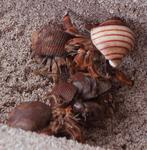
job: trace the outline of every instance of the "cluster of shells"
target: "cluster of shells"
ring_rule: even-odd
[[[45,67],[46,74],[40,69],[39,69],[33,73],[49,75],[50,74],[53,78],[56,77],[55,86],[51,92],[45,98],[51,102],[47,105],[41,102],[26,102],[19,105],[9,114],[8,125],[12,127],[24,129],[24,130],[35,131],[39,133],[43,133],[48,135],[63,136],[74,139],[80,142],[84,142],[84,129],[87,127],[91,127],[95,120],[103,120],[105,116],[113,115],[114,107],[112,107],[114,102],[111,94],[112,80],[114,79],[130,86],[132,86],[132,81],[127,78],[126,75],[116,68],[117,68],[123,59],[134,46],[134,34],[129,27],[128,27],[119,19],[110,19],[98,25],[94,26],[90,29],[90,37],[87,37],[79,33],[79,32],[71,22],[70,18],[67,14],[64,18],[64,27],[56,25],[53,27],[49,24],[37,31],[33,32],[32,37],[32,58],[40,60],[40,66]],[[94,58],[98,55],[94,55],[100,52],[108,62],[106,70],[106,76],[102,75],[98,70],[99,64],[95,64]]]

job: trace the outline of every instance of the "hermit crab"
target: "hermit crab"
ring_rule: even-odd
[[[93,28],[92,25],[90,31],[92,43],[94,44],[97,49],[98,50],[103,54],[106,60],[106,69],[108,74],[112,77],[125,84],[129,86],[133,86],[133,82],[129,79],[127,77],[124,73],[117,69],[120,64],[121,63],[123,58],[127,55],[130,50],[133,49],[135,41],[135,35],[131,29],[119,18],[113,18],[98,24],[100,25],[93,25]]]
[[[56,64],[56,68],[57,72],[56,75],[60,74],[62,76],[63,74],[63,76],[68,74],[67,63],[70,67],[71,73],[75,72],[79,70],[86,70],[87,73],[91,73],[89,74],[94,77],[98,77],[99,76],[95,66],[93,62],[94,53],[94,46],[89,38],[79,33],[78,31],[72,23],[70,18],[68,14],[67,13],[64,17],[63,21],[64,23],[64,27],[56,24],[54,25],[49,24],[44,26],[38,31],[34,31],[32,34],[32,48],[31,46],[32,52],[32,58],[37,57],[41,58],[41,64],[46,64],[48,59],[50,59],[50,65],[46,69],[52,72],[52,67],[54,63]],[[42,69],[40,74],[44,73],[45,71],[44,72],[45,69]],[[34,71],[37,73],[40,71]],[[55,66],[54,69],[55,71]]]
[[[99,99],[97,99],[99,96],[109,90],[112,87],[108,84],[110,83],[96,82],[97,86],[94,84],[94,79],[91,77],[89,77],[82,73],[78,73],[74,75],[69,81],[61,81],[57,83],[49,95],[47,95],[46,101],[48,101],[48,105],[41,102],[26,102],[19,105],[10,113],[9,118],[7,122],[9,126],[23,129],[33,131],[44,134],[57,136],[66,136],[67,138],[71,138],[76,140],[80,142],[84,142],[84,122],[88,125],[87,121],[89,120],[100,119],[104,111],[103,107],[98,103]],[[104,86],[106,88],[101,88]],[[83,107],[85,109],[80,109]],[[92,100],[95,99],[95,101]]]
[[[74,86],[77,87],[77,98],[72,105],[72,106],[74,113],[78,115],[81,121],[80,123],[83,123],[85,127],[86,126],[93,124],[94,120],[102,120],[108,113],[113,112],[115,108],[115,104],[114,103],[113,98],[111,95],[111,84],[109,81],[102,78],[94,78],[90,76],[88,76],[80,72],[77,73],[71,77],[71,81]],[[114,107],[111,106],[114,105]]]
[[[69,26],[68,25],[68,21],[64,21],[64,24],[65,30],[62,25],[55,24],[51,24],[51,23],[42,27],[41,29],[32,33],[32,47],[31,45],[32,53],[32,58],[37,58],[41,59],[41,64],[46,64],[49,58],[50,60],[50,65],[46,68],[50,73],[51,74],[53,69],[52,68],[53,64],[55,64],[57,72],[56,71],[54,75],[62,74],[63,76],[68,74],[66,62],[66,57],[65,44],[66,44],[68,40],[72,39],[74,36],[73,32],[74,33],[76,34],[76,31],[72,30],[72,28]],[[40,70],[42,73],[44,70]],[[40,71],[35,71],[35,72],[39,72]],[[71,34],[71,30],[72,32]],[[55,67],[54,68],[55,70]]]
[[[69,106],[64,107],[58,104],[56,99],[60,98],[58,97],[52,97],[52,100],[50,101],[54,101],[54,105],[50,106],[47,105],[41,102],[28,102],[22,103],[15,108],[10,114],[9,117],[7,124],[12,127],[19,128],[29,131],[34,131],[41,134],[41,133],[44,134],[58,136],[66,136],[66,137],[74,139],[80,142],[83,142],[83,136],[82,129],[78,123],[78,121],[74,114],[73,113],[71,107]]]
[[[67,52],[68,52],[68,57],[67,57],[72,70],[72,74],[80,71],[85,72],[85,69],[87,74],[95,78],[101,78],[102,76],[99,71],[99,67],[95,62],[94,60],[95,56],[98,56],[97,50],[98,50],[105,56],[106,62],[106,74],[105,78],[110,80],[115,79],[126,85],[131,86],[133,85],[133,82],[121,71],[116,68],[121,62],[123,57],[128,53],[128,51],[134,47],[135,37],[133,31],[129,28],[119,19],[113,19],[104,22],[100,24],[94,24],[90,30],[90,32],[91,38],[79,34],[74,38],[68,41],[65,47]],[[64,17],[64,21],[65,20],[70,20],[70,18],[68,15]],[[69,21],[71,27],[73,26],[71,22],[72,21]]]
[[[91,76],[96,78],[100,76],[95,64],[94,63],[94,59],[95,53],[97,53],[93,44],[92,43],[91,39],[87,36],[80,34],[75,27],[74,27],[68,14],[65,16],[64,17],[64,21],[68,21],[70,27],[77,31],[76,36],[70,40],[69,40],[65,46],[65,48],[68,53],[67,57],[72,74],[77,72],[78,71],[82,71]]]
[[[70,80],[67,82],[61,82],[57,84],[56,84],[51,93],[51,97],[52,96],[58,97],[59,103],[63,106],[65,106],[70,105],[74,114],[78,115],[78,117],[81,121],[78,123],[82,123],[83,122],[82,120],[84,119],[84,122],[90,120],[95,119],[100,119],[100,117],[96,117],[97,115],[96,116],[97,113],[102,117],[101,113],[106,113],[104,109],[107,107],[107,110],[109,110],[110,104],[108,107],[106,103],[101,102],[105,99],[107,101],[106,99],[110,100],[110,98],[107,98],[111,91],[111,83],[108,81],[104,79],[97,79],[93,78],[90,76],[88,76],[81,72],[79,72],[71,76]]]
[[[40,102],[26,102],[19,105],[10,113],[9,117],[8,122],[7,122],[9,126],[37,132],[41,134],[53,135],[59,137],[66,136],[67,138],[71,138],[80,142],[84,142],[84,132],[82,128],[79,123],[79,119],[77,117],[73,112],[71,105],[71,104],[74,100],[75,94],[76,96],[77,89],[75,86],[70,83],[63,81],[57,84],[56,84],[52,91],[47,97],[46,101],[48,101],[48,105],[45,104]]]

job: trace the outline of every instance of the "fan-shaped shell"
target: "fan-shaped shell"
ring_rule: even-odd
[[[73,37],[73,36],[65,32],[64,31],[61,27],[56,25],[56,26],[45,25],[45,26],[38,31],[34,31],[32,34],[32,50],[34,51],[34,55],[43,56],[47,56],[51,57],[58,56],[60,57],[61,56],[65,53],[65,49],[64,47],[67,41]]]
[[[77,91],[77,89],[73,84],[66,82],[61,82],[56,85],[55,86],[52,91],[52,94],[56,95],[64,99],[65,101],[62,103],[66,102],[64,103],[72,101]]]
[[[131,30],[131,29],[124,25],[124,24],[121,20],[117,19],[110,19],[112,20],[108,20],[102,23],[98,26],[92,29],[91,32],[91,38],[93,43],[96,47],[105,57],[109,62],[112,67],[116,67],[121,63],[122,59],[134,46],[134,40],[135,42],[134,34]]]

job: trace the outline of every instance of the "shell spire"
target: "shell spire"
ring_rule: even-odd
[[[109,64],[113,67],[117,67],[122,61],[122,60],[134,46],[135,37],[133,31],[122,22],[122,20],[118,19],[111,19],[102,23],[98,26],[92,29],[91,30],[91,38],[93,43],[96,47],[104,56],[108,61],[109,59]]]

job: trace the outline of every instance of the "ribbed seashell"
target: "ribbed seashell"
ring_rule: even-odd
[[[53,94],[64,99],[64,102],[62,103],[66,102],[64,103],[72,101],[77,91],[77,89],[73,84],[66,82],[61,82],[56,85],[55,86],[52,91],[52,95]]]
[[[104,55],[107,60],[109,60],[109,64],[113,67],[117,67],[121,62],[123,57],[127,55],[127,54],[134,46],[134,42],[135,40],[133,31],[129,28],[119,19],[110,19],[112,20],[108,20],[102,23],[98,26],[92,29],[91,30],[91,38],[93,43],[100,52]]]
[[[58,25],[53,26],[49,25],[45,25],[40,30],[32,32],[32,49],[34,53],[33,55],[44,56],[54,57],[56,56],[60,57],[61,56],[65,53],[65,49],[64,47],[67,41],[71,39],[73,36],[65,32],[64,31],[59,25],[57,26]]]

